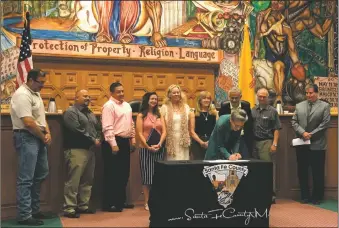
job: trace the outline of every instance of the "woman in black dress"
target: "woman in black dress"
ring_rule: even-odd
[[[218,114],[217,111],[212,103],[211,93],[206,91],[202,91],[197,98],[196,103],[195,112],[190,115],[190,134],[193,140],[192,141],[190,152],[190,160],[204,160],[206,150],[208,146],[208,141],[211,134],[218,118]]]

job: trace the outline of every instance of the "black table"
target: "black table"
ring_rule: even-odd
[[[149,200],[150,218],[150,227],[209,227],[213,226],[232,227],[269,227],[269,215],[272,199],[272,172],[273,166],[271,162],[267,162],[256,160],[248,161],[211,163],[204,161],[163,161],[155,163],[155,172]]]

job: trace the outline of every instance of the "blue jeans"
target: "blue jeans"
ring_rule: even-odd
[[[29,218],[34,214],[40,212],[40,189],[41,183],[47,176],[49,171],[47,154],[47,150],[46,146],[41,140],[30,133],[25,131],[18,132],[14,132],[14,145],[18,155],[18,166],[17,181],[16,183],[17,187],[16,194],[17,198],[18,218],[19,221],[25,220]]]

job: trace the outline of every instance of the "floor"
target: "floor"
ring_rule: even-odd
[[[270,212],[270,227],[338,227],[338,201],[330,200],[323,202],[320,206],[315,206],[311,204],[301,204],[298,202],[291,200],[277,200],[277,204],[273,205]],[[42,227],[148,227],[149,223],[149,213],[143,209],[142,202],[138,203],[134,209],[127,209],[120,213],[112,213],[99,211],[93,215],[83,215],[78,219],[71,219],[62,217],[48,220],[45,220],[45,225]],[[16,225],[15,219],[8,221],[2,221],[1,227],[25,227]]]

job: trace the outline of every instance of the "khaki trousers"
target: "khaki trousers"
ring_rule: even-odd
[[[64,154],[67,171],[67,176],[64,187],[64,211],[69,213],[74,212],[76,208],[83,210],[89,209],[88,207],[91,195],[91,191],[93,183],[95,164],[95,154],[93,151],[84,149],[69,149],[64,151]]]
[[[275,153],[271,153],[270,150],[273,143],[273,140],[269,139],[270,140],[255,141],[254,146],[255,153],[254,154],[258,156],[260,160],[268,161],[273,163],[273,191],[275,194],[276,190],[276,151]]]

